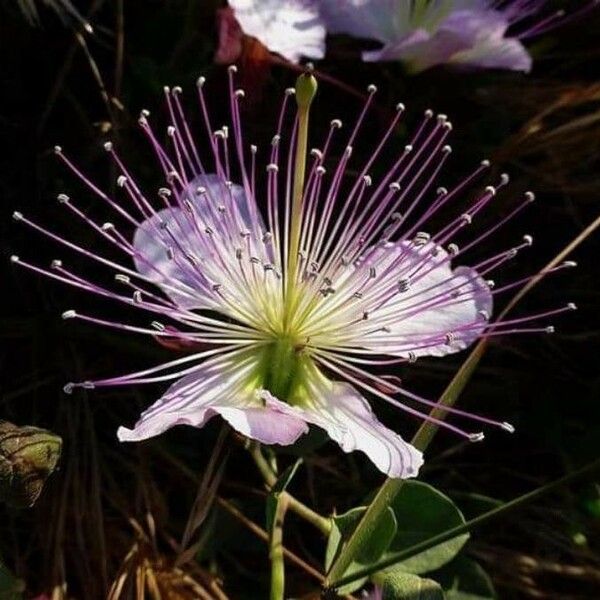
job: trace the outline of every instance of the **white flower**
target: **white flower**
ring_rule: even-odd
[[[450,64],[484,68],[498,68],[523,71],[531,70],[531,57],[521,42],[519,34],[514,36],[507,33],[509,27],[531,13],[532,6],[519,8],[520,0],[510,1],[500,7],[499,3],[491,0],[418,0],[414,1],[400,0],[321,0],[322,11],[329,32],[350,34],[358,37],[374,39],[382,43],[383,47],[379,50],[363,52],[364,61],[401,60],[415,73],[439,64]],[[535,11],[541,7],[538,1]]]
[[[381,163],[384,148],[397,146],[391,136],[405,108],[400,104],[376,148],[360,151],[365,160],[353,165],[352,157],[376,90],[372,87],[356,122],[344,133],[341,122],[333,119],[321,145],[307,153],[308,109],[313,92],[311,75],[300,76],[295,119],[292,90],[288,90],[276,115],[277,129],[262,164],[257,148],[244,142],[239,106],[244,96],[234,85],[235,67],[229,69],[231,124],[214,130],[207,110],[202,77],[197,86],[206,129],[205,155],[192,135],[180,100],[181,88],[165,89],[170,118],[167,146],[160,145],[144,110],[139,122],[156,155],[166,184],[155,193],[142,191],[111,144],[104,145],[119,172],[119,194],[113,198],[94,185],[57,146],[58,157],[98,197],[115,211],[118,223],[97,224],[65,194],[59,194],[60,203],[124,256],[120,262],[70,241],[17,212],[15,219],[112,271],[118,289],[94,282],[85,274],[76,274],[57,259],[49,271],[14,256],[12,262],[86,291],[124,304],[156,319],[147,327],[95,317],[70,309],[62,317],[183,343],[189,354],[157,366],[122,376],[68,384],[66,389],[172,382],[161,398],[143,413],[133,429],[119,428],[121,441],[145,440],[179,424],[199,427],[218,414],[241,433],[266,444],[293,444],[312,424],[321,428],[346,451],[363,450],[380,470],[391,477],[415,477],[423,461],[422,454],[376,418],[365,396],[389,403],[407,414],[427,419],[475,442],[483,437],[426,415],[433,402],[406,390],[397,379],[374,373],[374,368],[413,362],[420,356],[441,356],[464,349],[480,337],[544,329],[519,326],[530,319],[562,312],[570,307],[490,325],[494,295],[521,283],[510,284],[494,289],[485,277],[532,244],[530,238],[471,267],[451,265],[485,240],[533,199],[532,194],[461,248],[452,243],[488,205],[509,179],[504,174],[496,187],[488,186],[467,202],[463,190],[490,166],[487,161],[451,189],[435,188],[435,179],[451,151],[446,141],[452,127],[445,116],[428,111],[407,146],[396,150],[390,162]],[[448,407],[445,411],[511,431],[511,426]],[[404,404],[398,397],[410,398],[412,405]],[[125,231],[133,225],[133,237]]]
[[[235,17],[246,34],[256,38],[271,51],[280,55],[293,62],[299,62],[302,57],[317,59],[323,58],[325,45],[325,28],[319,14],[319,8],[316,0],[230,0],[229,5],[234,11]]]

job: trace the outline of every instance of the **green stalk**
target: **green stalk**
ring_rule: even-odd
[[[288,508],[319,530],[326,536],[331,532],[332,524],[331,519],[322,516],[298,500],[293,496],[287,492],[282,492],[279,496],[285,496]],[[263,478],[268,488],[270,488],[277,482],[277,477],[262,454],[259,444],[251,444],[249,451]]]
[[[374,531],[376,530],[385,512],[402,488],[403,480],[388,478],[382,485],[329,571],[326,582],[339,581]],[[430,412],[430,416],[443,420],[446,415],[442,407],[453,407],[473,373],[487,347],[487,340],[483,339],[475,347],[441,396],[437,406]],[[559,264],[600,226],[600,215],[575,238],[514,296],[500,315],[499,319],[504,317],[543,277],[547,272]],[[438,428],[435,424],[424,422],[411,441],[412,445],[423,452],[427,448]]]
[[[378,562],[356,571],[329,584],[331,588],[337,588],[399,563],[467,532],[471,532],[473,529],[486,523],[498,516],[532,501],[548,493],[600,468],[600,458],[572,473],[514,499],[473,519],[412,546],[404,550],[393,553],[384,559]]]
[[[270,600],[284,600],[285,596],[285,568],[283,546],[283,524],[288,505],[288,501],[284,494],[280,494],[278,499],[274,517],[273,526],[270,538],[270,553],[269,553],[271,564],[271,581]]]
[[[312,67],[297,78],[295,90],[297,106],[298,126],[295,153],[294,174],[290,228],[290,233],[287,262],[287,269],[286,300],[289,312],[294,304],[291,296],[297,268],[301,226],[302,208],[308,146],[308,130],[310,106],[317,90],[317,82],[312,73]]]

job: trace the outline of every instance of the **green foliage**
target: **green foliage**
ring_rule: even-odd
[[[397,532],[397,525],[393,510],[389,508],[384,514],[384,518],[378,521],[377,528],[372,531],[368,539],[369,543],[364,545],[356,556],[356,560],[352,562],[345,574],[348,575],[361,568],[374,563],[382,558]],[[357,507],[341,515],[334,517],[332,530],[327,543],[325,562],[326,569],[330,568],[339,551],[353,530],[365,511],[366,507]],[[339,591],[343,593],[349,593],[359,588],[366,582],[368,578],[363,578],[342,587]]]
[[[280,476],[275,484],[271,489],[266,501],[266,528],[269,533],[272,529],[274,517],[281,492],[285,491],[295,474],[303,459],[297,459],[295,463],[286,469]]]
[[[404,572],[400,569],[396,569],[385,574],[378,582],[381,588],[381,594],[382,600],[444,600],[445,596],[441,586],[436,582],[430,579],[422,578],[417,575]]]
[[[394,553],[405,550],[438,534],[465,523],[463,515],[449,498],[428,484],[416,481],[406,481],[401,492],[387,509],[383,519],[376,520],[374,529],[370,531],[354,560],[343,575],[347,576]],[[377,575],[385,577],[394,575],[400,572],[417,575],[436,570],[453,560],[468,540],[469,534],[462,534],[411,557]],[[334,519],[334,526],[328,541],[325,564],[328,570],[367,508],[357,507]],[[354,590],[363,585],[368,578],[362,578],[341,588],[342,593]]]
[[[455,559],[446,565],[439,571],[432,575],[442,586],[445,592],[445,596],[447,600],[494,600],[496,597],[494,587],[489,577],[482,567],[476,562],[463,556],[459,556]]]
[[[398,532],[387,551],[388,553],[401,551],[450,529],[465,523],[464,517],[452,500],[428,484],[416,481],[408,481],[394,501],[392,506],[398,525]],[[408,559],[397,565],[404,571],[416,574],[426,573],[438,569],[455,557],[469,538],[469,534],[462,534]]]

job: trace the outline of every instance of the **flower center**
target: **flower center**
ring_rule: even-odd
[[[292,336],[283,336],[276,339],[271,343],[263,347],[259,366],[260,380],[261,386],[279,399],[293,405],[301,403],[306,394],[305,382],[311,362],[310,358],[303,350],[302,346]]]

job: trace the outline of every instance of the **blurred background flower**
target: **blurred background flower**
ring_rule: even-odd
[[[401,61],[409,72],[416,73],[438,65],[483,69],[501,69],[529,72],[532,66],[532,57],[524,42],[580,17],[599,4],[596,0],[587,0],[581,4],[570,3],[570,11],[552,9],[548,0],[287,0],[283,2],[254,0],[230,0],[228,18],[236,20],[244,34],[252,36],[268,49],[292,62],[298,62],[302,58],[322,59],[325,49],[325,34],[346,34],[362,40],[371,40],[382,44],[380,48],[362,51],[362,59],[368,62],[385,61]],[[225,55],[230,58],[238,44],[230,37],[229,28],[221,28],[218,63]]]

